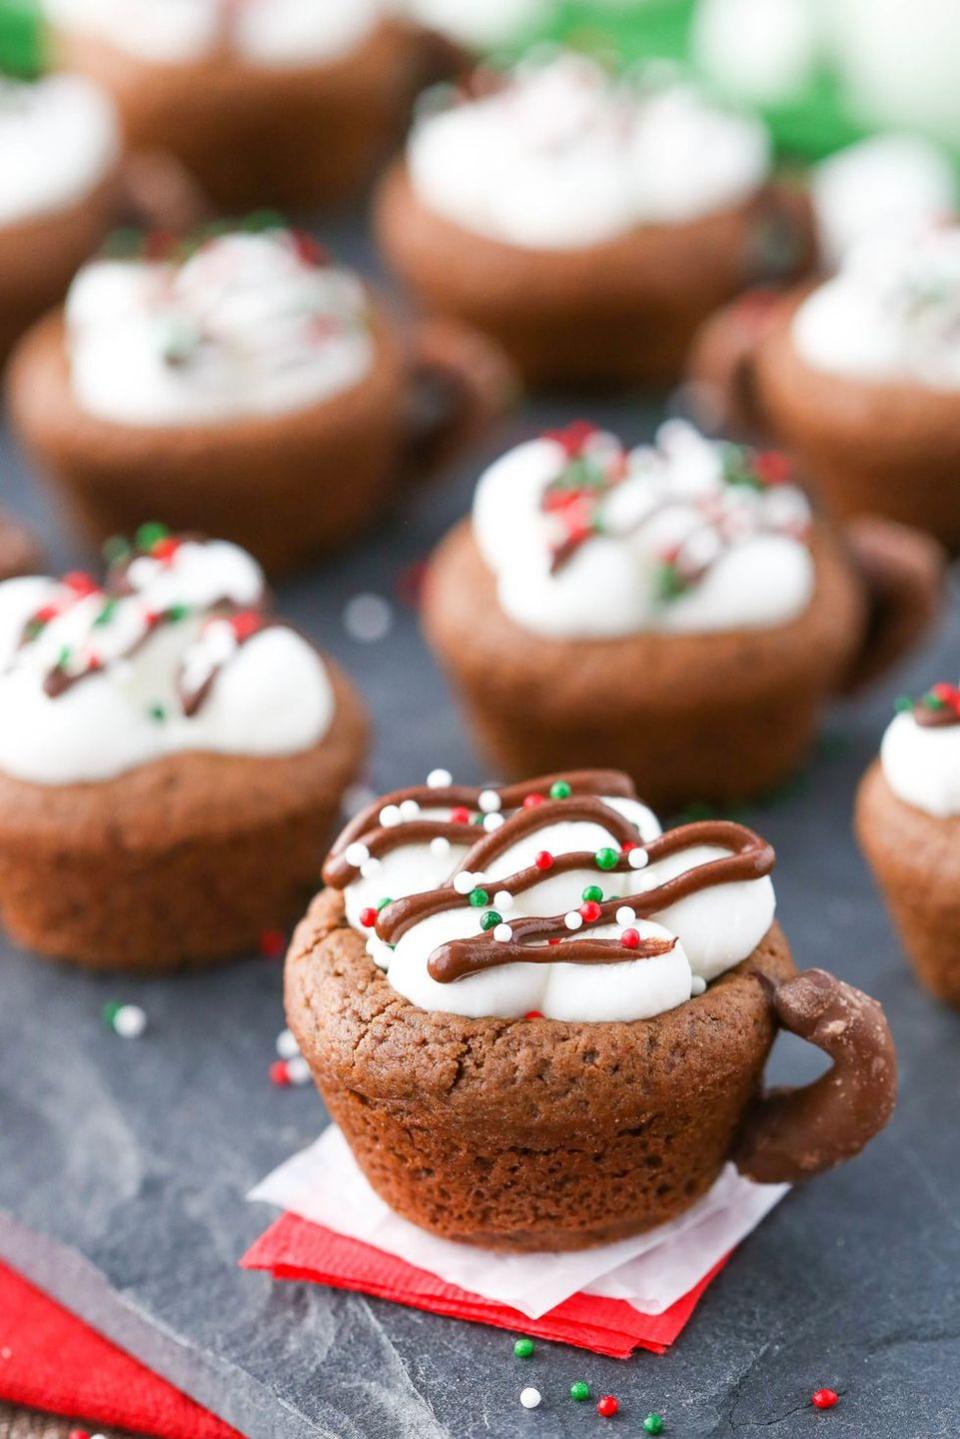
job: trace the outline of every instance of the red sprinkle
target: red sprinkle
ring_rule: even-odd
[[[286,936],[283,930],[277,929],[263,931],[260,936],[259,943],[260,952],[264,957],[272,959],[280,957],[286,949]]]
[[[375,907],[366,907],[360,913],[360,922],[363,927],[370,928],[375,928],[377,922],[378,912]]]
[[[548,870],[552,868],[555,862],[553,854],[549,851],[543,850],[536,855],[534,863],[536,868],[542,871]]]
[[[254,611],[244,610],[232,616],[230,622],[236,637],[241,641],[248,638],[257,632],[262,627],[262,620],[260,615]]]
[[[548,945],[553,946],[558,946],[563,942],[561,938],[557,937],[558,938],[550,938],[548,941]]]
[[[173,536],[167,536],[156,541],[151,550],[152,557],[164,561],[168,561],[173,559],[181,545],[181,540]]]
[[[956,714],[960,716],[960,688],[944,682],[933,684],[931,691],[932,695]]]
[[[822,1410],[833,1408],[839,1401],[839,1396],[834,1390],[827,1388],[820,1388],[814,1392],[810,1399],[814,1407]]]
[[[600,904],[595,901],[587,901],[580,906],[579,912],[585,922],[592,922],[598,920],[602,913]]]
[[[83,596],[97,592],[99,588],[90,575],[84,572],[75,571],[64,574],[62,583],[79,595]]]
[[[627,854],[633,850],[637,849],[639,846],[638,842],[632,841],[628,841],[622,844],[621,849],[621,854]]]
[[[538,1019],[544,1017],[541,1011],[531,1010],[525,1014],[525,1020],[531,1020]]]
[[[621,936],[621,944],[626,948],[631,950],[638,948],[640,941],[640,934],[635,928],[627,928]]]
[[[278,1059],[271,1063],[269,1070],[269,1077],[272,1084],[278,1087],[286,1087],[290,1086],[291,1082],[286,1062],[282,1059]]]
[[[524,799],[523,804],[523,808],[528,809],[532,809],[537,807],[545,802],[545,796],[539,792],[534,792],[527,795]]]
[[[68,1435],[68,1439],[90,1439],[89,1431],[79,1428],[74,1428],[69,1431]]]
[[[307,264],[317,266],[325,265],[330,263],[330,252],[310,234],[301,230],[295,230],[292,237],[299,257]]]
[[[55,605],[45,605],[35,612],[34,619],[37,623],[46,624],[56,618],[60,612]]]
[[[580,420],[572,423],[563,429],[548,431],[545,437],[555,441],[562,446],[569,458],[576,458],[581,455],[586,444],[593,435],[597,433],[597,426],[585,420]]]
[[[762,482],[767,485],[778,485],[788,482],[792,475],[792,466],[789,458],[780,451],[762,451],[756,455],[754,462],[754,468],[757,475]]]
[[[602,1417],[612,1417],[619,1411],[619,1403],[615,1396],[609,1395],[601,1397],[596,1407],[597,1413]]]
[[[157,611],[149,610],[144,612],[144,619],[149,628],[154,628],[160,624],[163,619],[163,614]]]
[[[452,809],[450,816],[450,822],[454,824],[467,824],[471,821],[468,809],[462,806],[457,806]]]

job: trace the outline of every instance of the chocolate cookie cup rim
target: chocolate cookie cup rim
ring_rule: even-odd
[[[722,1049],[716,1007],[732,988],[777,1030],[790,1030],[825,1052],[835,1061],[827,1073],[806,1086],[764,1092],[748,1106],[731,1156],[742,1173],[760,1182],[796,1182],[829,1169],[860,1152],[889,1119],[896,1102],[897,1074],[891,1035],[879,1004],[823,970],[795,971],[784,936],[776,921],[751,956],[714,981],[703,994],[651,1018],[626,1021],[579,1021],[465,1016],[419,1009],[390,987],[388,978],[366,954],[362,936],[346,923],[343,894],[322,890],[293,934],[285,965],[285,998],[288,1021],[314,1074],[335,1071],[338,1081],[370,1103],[415,1099],[419,1089],[408,1072],[409,1090],[358,1082],[354,1046],[327,1066],[308,1027],[301,1023],[297,1003],[302,967],[319,963],[323,945],[333,934],[347,937],[353,961],[361,967],[365,980],[363,995],[383,991],[388,999],[376,1017],[402,1018],[409,1010],[430,1033],[420,1044],[460,1042],[468,1052],[471,1036],[496,1036],[517,1025],[530,1026],[531,1036],[543,1045],[556,1043],[555,1035],[582,1040],[600,1028],[637,1052],[636,1035],[666,1031],[680,1045],[691,1015],[709,1020],[705,1033]],[[482,1075],[459,1064],[453,1088],[444,1101],[462,1129],[481,1128],[498,1113],[496,1099],[488,1096]],[[785,976],[782,980],[755,963],[756,953],[770,940],[783,955]],[[379,1046],[376,1070],[383,1077],[405,1067],[402,1055]],[[618,1085],[618,1076],[594,1072],[590,1081]]]
[[[496,614],[498,630],[506,634],[516,654],[524,653],[536,669],[538,656],[551,680],[551,704],[562,699],[557,677],[564,672],[579,677],[563,708],[575,712],[584,706],[583,683],[588,677],[592,684],[609,675],[609,693],[592,691],[585,699],[596,706],[618,697],[622,700],[632,674],[637,674],[638,694],[643,692],[650,657],[657,654],[672,660],[670,679],[676,679],[693,665],[704,683],[730,680],[726,658],[719,653],[732,638],[751,652],[758,665],[750,670],[753,684],[764,689],[759,663],[763,654],[779,654],[785,635],[801,635],[810,616],[823,608],[823,573],[848,584],[853,606],[858,609],[857,584],[827,523],[815,521],[810,544],[817,572],[817,584],[809,605],[788,624],[683,632],[644,630],[625,635],[571,639],[546,636],[524,628],[499,606],[495,575],[480,555],[469,516],[458,522],[441,540],[429,559],[422,623],[433,646],[442,653],[447,650],[432,619],[434,585],[449,583],[449,573],[456,571],[460,581],[480,579],[482,585],[476,610],[480,617],[489,610]],[[810,655],[807,667],[815,673],[824,668],[821,654]],[[664,708],[688,707],[686,701],[665,696]],[[853,654],[857,647],[855,639],[838,647]],[[490,648],[502,654],[504,647],[499,641]],[[473,638],[483,633],[482,617]],[[491,685],[496,686],[496,675],[491,675]],[[831,668],[844,669],[844,661]]]
[[[187,749],[143,763],[109,779],[45,785],[17,778],[0,769],[0,816],[8,835],[19,835],[24,845],[43,836],[65,844],[82,843],[91,823],[91,804],[120,844],[133,845],[142,853],[163,852],[172,842],[162,823],[145,833],[142,825],[144,812],[152,806],[161,816],[170,802],[170,778],[187,769],[192,782],[177,794],[178,816],[191,825],[191,838],[228,834],[241,818],[240,830],[255,828],[262,818],[308,811],[321,799],[336,808],[342,791],[360,768],[370,729],[365,706],[345,673],[324,652],[320,652],[334,695],[333,719],[324,736],[306,749],[287,754],[246,754]],[[263,815],[246,812],[240,817],[233,804],[223,804],[222,781],[225,773],[249,780],[246,794],[256,796]],[[183,807],[183,792],[190,802]]]
[[[819,431],[835,428],[824,423],[835,411],[829,400],[857,398],[857,419],[871,418],[870,440],[875,439],[871,423],[880,416],[884,421],[882,448],[888,458],[891,450],[899,463],[916,462],[916,437],[912,438],[904,456],[897,455],[897,424],[906,419],[913,428],[921,414],[923,430],[930,435],[929,451],[943,454],[943,430],[956,429],[960,414],[960,387],[953,391],[925,385],[910,377],[894,380],[874,380],[819,368],[808,362],[794,344],[792,321],[802,302],[819,287],[816,282],[793,287],[771,299],[771,317],[741,358],[759,421],[766,425],[769,400],[763,401],[764,388],[777,389],[777,370],[783,368],[784,355],[795,372],[822,391],[816,422],[810,427]],[[749,293],[728,307],[734,316],[738,304],[749,303]],[[839,428],[846,431],[855,429],[855,422],[844,422]]]
[[[867,805],[881,804],[888,807],[900,823],[908,823],[915,833],[923,833],[932,845],[936,845],[940,857],[955,856],[957,879],[960,883],[960,815],[938,816],[901,798],[892,788],[884,772],[881,759],[877,756],[870,764],[858,784],[855,800],[855,827],[862,850],[872,849],[873,826],[864,813]],[[916,848],[912,845],[904,846],[898,841],[898,852],[905,867],[912,867]],[[927,857],[916,867],[917,871],[935,877]]]
[[[580,246],[549,248],[518,245],[474,231],[431,208],[418,195],[404,158],[394,160],[378,183],[374,200],[374,229],[388,260],[392,264],[395,209],[405,209],[427,223],[452,246],[484,253],[493,265],[515,272],[531,272],[543,282],[536,286],[535,306],[539,308],[554,284],[566,277],[576,281],[589,272],[592,284],[607,292],[604,298],[625,305],[675,303],[678,309],[698,310],[703,301],[698,293],[672,283],[658,284],[657,265],[662,256],[675,254],[678,236],[705,256],[716,250],[722,231],[738,227],[746,229],[765,213],[789,213],[789,188],[771,181],[739,202],[688,220],[638,223],[614,237]],[[495,293],[477,298],[497,309]],[[609,269],[610,258],[622,259],[623,268]],[[639,246],[649,251],[638,264],[636,252]],[[514,307],[510,304],[502,311],[508,319]],[[633,291],[624,281],[634,281]],[[730,237],[744,240],[744,234]]]
[[[70,448],[75,451],[123,437],[159,453],[187,439],[198,450],[205,442],[222,449],[225,445],[242,453],[254,446],[268,447],[298,429],[311,432],[333,431],[361,418],[367,406],[359,404],[395,377],[399,405],[410,363],[406,347],[372,294],[368,292],[374,352],[371,367],[357,382],[319,401],[271,414],[237,416],[226,419],[189,421],[172,425],[127,423],[103,418],[84,409],[74,395],[68,355],[66,318],[62,306],[49,312],[29,328],[12,355],[6,382],[15,424],[20,425],[18,410],[30,410],[30,402],[20,395],[36,387],[32,367],[41,366],[54,388],[60,412],[52,416],[46,405],[44,424],[59,433],[71,432],[77,437]]]
[[[6,264],[38,235],[58,232],[66,219],[80,218],[93,208],[109,213],[114,201],[118,206],[124,193],[124,156],[118,154],[111,162],[102,176],[81,195],[55,207],[36,211],[12,221],[0,223],[0,281]]]
[[[76,55],[97,54],[118,70],[145,71],[188,84],[219,85],[233,90],[253,85],[265,92],[304,87],[322,101],[323,80],[333,89],[340,89],[354,79],[358,65],[376,54],[385,45],[412,48],[411,75],[416,79],[416,66],[412,57],[427,38],[424,29],[398,16],[381,14],[368,32],[348,52],[294,63],[258,63],[226,46],[189,59],[159,60],[115,45],[107,37],[52,22],[47,29],[45,48],[48,60],[59,68],[77,69]],[[405,92],[401,86],[398,91],[401,100]]]

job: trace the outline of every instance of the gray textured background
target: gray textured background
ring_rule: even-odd
[[[876,994],[887,1005],[902,1060],[903,1099],[894,1124],[859,1161],[791,1196],[745,1245],[709,1293],[671,1354],[611,1362],[560,1346],[539,1345],[534,1361],[514,1360],[511,1335],[309,1286],[281,1284],[236,1269],[240,1254],[273,1215],[243,1202],[244,1192],[273,1165],[315,1137],[324,1120],[313,1089],[276,1090],[265,1077],[282,1020],[279,964],[256,958],[208,975],[140,983],[92,978],[4,949],[0,995],[0,1253],[253,1439],[315,1435],[407,1439],[578,1435],[601,1423],[592,1407],[565,1398],[571,1380],[582,1377],[622,1400],[616,1433],[635,1435],[649,1409],[665,1413],[670,1437],[831,1435],[833,1439],[935,1439],[960,1433],[960,1159],[955,1106],[960,1084],[960,1017],[936,1006],[914,988],[850,835],[854,785],[874,752],[895,693],[958,671],[960,619],[954,594],[950,619],[928,651],[867,701],[834,710],[814,764],[792,796],[748,815],[777,845],[779,911],[800,964],[829,966]],[[393,596],[394,581],[465,511],[480,455],[458,474],[420,494],[349,555],[281,589],[282,607],[340,659],[366,695],[378,727],[370,781],[379,789],[419,779],[440,763],[465,780],[486,777],[419,637],[416,614],[396,604],[389,638],[366,646],[348,638],[342,606],[357,591]],[[59,563],[81,558],[6,441],[0,439],[0,497],[41,525]],[[488,448],[584,410],[636,439],[651,431],[653,413],[625,403],[558,404],[530,406]],[[104,1028],[100,1008],[114,998],[142,1003],[151,1021],[144,1039],[126,1044]],[[817,1063],[793,1042],[777,1048],[779,1077],[809,1078]],[[811,1410],[808,1394],[825,1383],[841,1391],[842,1404],[827,1415]],[[528,1382],[543,1390],[542,1408],[525,1413],[516,1396]],[[348,247],[366,263],[365,245],[348,233]]]

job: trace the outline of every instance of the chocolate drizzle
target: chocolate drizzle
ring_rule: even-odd
[[[552,876],[597,868],[601,873],[625,874],[701,845],[728,849],[730,854],[696,866],[652,888],[592,905],[572,932],[566,915],[507,918],[508,937],[489,931],[440,945],[429,957],[428,972],[437,982],[448,983],[510,963],[558,961],[587,964],[628,962],[670,953],[677,940],[636,936],[599,939],[591,932],[617,922],[618,911],[628,907],[637,919],[649,919],[675,903],[717,885],[758,879],[771,874],[775,861],[773,847],[749,829],[729,821],[704,821],[677,827],[640,848],[635,825],[600,796],[636,798],[631,780],[618,772],[584,771],[541,779],[498,791],[503,811],[512,810],[501,826],[475,840],[444,886],[387,903],[377,916],[376,934],[384,942],[394,946],[409,929],[436,914],[462,907],[469,899],[453,885],[457,874],[477,875],[477,885],[483,885],[482,869],[529,835],[556,823],[593,822],[603,827],[619,844],[598,867],[597,854],[587,851],[556,854],[545,869],[536,864],[490,884],[499,893],[519,896]],[[394,848],[442,837],[463,846],[477,833],[472,824],[417,818],[386,826],[378,822],[383,808],[411,801],[440,809],[479,803],[483,790],[452,787],[400,790],[369,807],[343,832],[324,869],[326,882],[342,889],[355,878],[359,867],[346,859],[347,848],[359,842],[371,858]],[[524,804],[524,799],[558,787],[570,786],[569,796]],[[644,853],[641,866],[630,855]]]

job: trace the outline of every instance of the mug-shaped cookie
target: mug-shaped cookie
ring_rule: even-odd
[[[371,1184],[398,1214],[443,1237],[504,1250],[573,1250],[633,1235],[674,1218],[709,1190],[728,1160],[759,1181],[796,1181],[850,1158],[888,1121],[896,1099],[896,1062],[890,1033],[878,1003],[820,969],[797,974],[785,938],[774,920],[773,851],[759,836],[735,823],[703,822],[663,832],[624,774],[607,771],[570,772],[485,791],[454,784],[439,770],[424,785],[386,795],[349,824],[324,868],[327,884],[295,934],[286,965],[286,1014],[323,1097]],[[808,1088],[763,1093],[763,1067],[781,1027],[825,1050],[834,1067]]]
[[[863,519],[841,528],[813,511],[783,454],[708,441],[683,421],[663,425],[654,444],[629,449],[612,435],[582,423],[515,447],[488,469],[477,486],[472,515],[443,540],[431,560],[424,591],[423,625],[482,747],[500,773],[511,777],[590,762],[596,752],[632,775],[642,796],[664,810],[696,801],[730,803],[772,789],[804,764],[829,696],[875,677],[910,647],[935,616],[939,603],[943,557],[932,540],[889,522]]]
[[[206,230],[187,242],[163,237],[123,237],[124,248],[83,268],[71,288],[65,309],[42,320],[25,336],[11,363],[11,416],[27,450],[54,484],[84,534],[97,542],[159,516],[175,528],[217,534],[244,546],[274,573],[339,547],[377,519],[409,477],[423,475],[469,441],[510,397],[509,376],[488,342],[452,325],[425,325],[405,341],[355,274],[333,264],[312,239],[268,219],[243,228]]]
[[[875,513],[929,532],[954,554],[960,546],[960,361],[960,226],[953,224],[926,230],[888,233],[861,242],[850,251],[837,274],[812,287],[784,293],[764,292],[744,297],[708,320],[692,350],[689,374],[711,417],[752,433],[767,435],[794,455],[827,504],[839,517]]]

